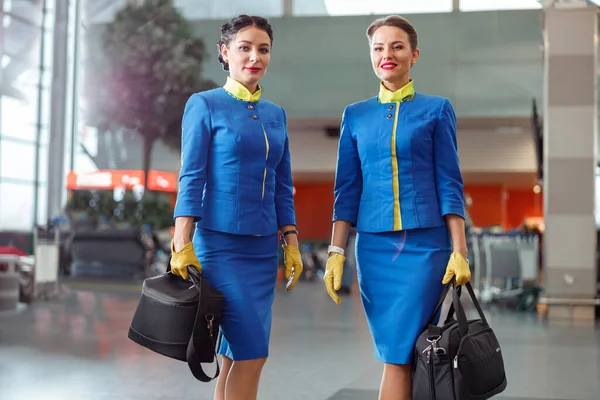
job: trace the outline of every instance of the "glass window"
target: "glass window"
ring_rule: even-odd
[[[36,98],[40,79],[40,69],[32,64],[24,63],[22,59],[8,56],[3,58],[3,62],[4,66],[3,71],[6,81],[10,87],[7,94],[14,97]]]
[[[299,16],[312,16],[329,15],[333,16],[348,15],[383,15],[388,14],[435,13],[448,12],[452,11],[453,4],[453,0],[427,0],[413,1],[395,2],[387,0],[304,0],[293,2],[293,14]]]
[[[32,143],[25,143],[13,141],[4,137],[0,137],[0,150],[1,154],[0,161],[0,180],[6,178],[34,182],[35,158],[35,145]]]
[[[116,13],[126,5],[126,0],[114,0],[110,1],[102,0],[89,0],[82,3],[82,15],[84,20],[88,21],[88,24],[97,24],[108,23],[112,21]],[[204,0],[202,0],[198,6],[202,8]]]
[[[33,223],[34,209],[34,188],[33,184],[24,184],[4,182],[0,180],[0,230],[6,230],[27,231],[31,230]],[[6,143],[3,141],[2,146]]]
[[[284,0],[263,0],[259,1],[237,0],[175,0],[175,4],[188,19],[215,19],[230,18],[240,14],[259,15],[265,17],[278,17],[283,15],[283,4]]]
[[[460,0],[459,7],[460,11],[479,11],[502,10],[534,9],[541,9],[541,4],[539,0]]]
[[[4,18],[4,49],[5,53],[12,57],[20,60],[20,62],[33,66],[36,66],[39,59],[39,39],[41,35],[41,30],[36,26],[20,18],[13,17],[8,19]]]
[[[35,97],[31,101],[20,100],[6,96],[0,96],[0,104],[2,116],[0,120],[0,134],[4,137],[11,137],[27,141],[35,142],[36,135],[37,111],[37,102]],[[4,150],[3,155],[4,158]]]
[[[35,1],[3,0],[4,12],[9,12],[17,17],[13,18],[7,15],[4,17],[5,25],[7,20],[9,21],[17,19],[32,25],[40,25],[41,15],[41,2]]]
[[[244,13],[258,15],[266,17],[278,17],[283,15],[283,4],[284,0],[262,0],[258,1],[238,0],[175,0],[174,4],[182,13],[188,19],[220,19],[229,18]],[[113,20],[114,16],[125,4],[125,0],[114,0],[110,3],[105,0],[88,0],[85,5],[83,11],[86,20],[93,24],[109,23]],[[295,0],[297,2],[306,0]]]

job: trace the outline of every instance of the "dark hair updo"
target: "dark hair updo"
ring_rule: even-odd
[[[377,19],[371,23],[366,32],[370,44],[375,31],[384,26],[389,26],[398,28],[406,32],[408,36],[410,46],[413,51],[417,49],[418,45],[418,36],[416,31],[412,24],[407,20],[400,16],[394,15],[386,17]]]
[[[220,38],[217,44],[219,53],[218,60],[222,65],[223,71],[229,71],[229,65],[223,58],[221,51],[222,44],[228,45],[232,41],[239,31],[247,27],[254,26],[266,32],[268,35],[272,44],[273,40],[273,33],[271,25],[266,18],[242,14],[234,18],[229,22],[222,25]]]

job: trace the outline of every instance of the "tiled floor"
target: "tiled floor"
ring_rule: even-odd
[[[137,301],[137,288],[118,289],[101,285],[92,289],[76,287],[61,300],[38,303],[18,315],[0,316],[0,400],[130,400],[134,399],[181,400],[211,400],[214,384],[199,384],[190,375],[185,364],[158,356],[129,341],[126,337],[130,320]],[[359,299],[356,295],[345,299],[341,306],[334,305],[326,295],[319,283],[304,283],[288,294],[278,286],[274,311],[271,356],[265,369],[259,395],[259,399],[312,400],[376,400],[381,370],[381,365],[373,359],[371,343]],[[488,310],[487,315],[502,344],[508,376],[508,388],[497,400],[600,400],[600,328],[568,326],[549,326],[532,315],[516,314]]]
[[[377,400],[377,396],[378,394],[377,390],[346,389],[342,389],[327,400],[357,400],[362,399]],[[539,400],[539,398],[509,397],[499,395],[493,399],[497,400]],[[568,399],[559,399],[562,400],[570,400]]]

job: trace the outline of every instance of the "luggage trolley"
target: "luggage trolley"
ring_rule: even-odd
[[[523,292],[525,286],[531,282],[537,285],[538,275],[538,257],[539,237],[534,234],[508,233],[483,233],[471,236],[474,260],[473,283],[477,295],[481,302],[485,304],[496,300],[517,297]]]
[[[33,278],[34,285],[33,298],[41,298],[48,299],[60,295],[60,289],[58,277],[60,258],[60,230],[57,228],[47,230],[37,226],[34,230],[34,255]]]

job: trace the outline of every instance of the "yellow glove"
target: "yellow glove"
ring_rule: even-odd
[[[303,270],[303,265],[300,252],[297,246],[285,245],[282,245],[284,252],[285,280],[287,280],[286,289],[287,291],[291,291],[296,284]]]
[[[334,302],[339,305],[342,302],[340,297],[335,292],[341,288],[341,283],[343,272],[343,267],[346,257],[338,253],[334,253],[333,255],[328,258],[326,265],[326,270],[323,278],[324,280],[327,292]]]
[[[201,273],[202,271],[202,267],[195,253],[192,242],[186,244],[179,252],[175,252],[174,247],[173,241],[171,241],[171,250],[172,254],[170,264],[172,273],[181,277],[184,279],[188,279],[189,277],[187,266],[192,266]]]
[[[471,274],[468,261],[461,253],[457,252],[453,252],[450,257],[442,283],[447,284],[451,282],[453,276],[456,276],[456,286],[464,285],[471,280]]]

